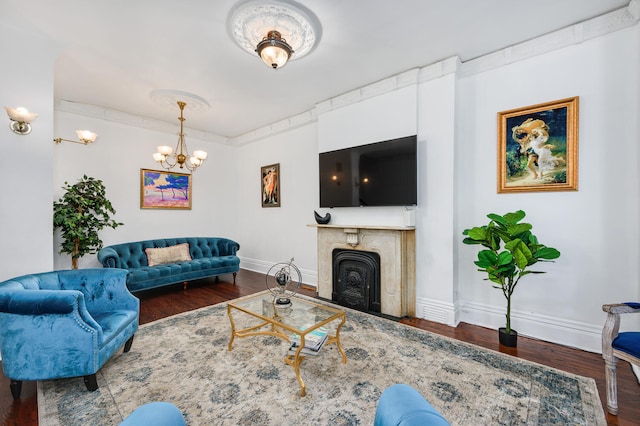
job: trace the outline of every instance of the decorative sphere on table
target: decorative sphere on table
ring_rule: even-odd
[[[267,273],[266,278],[266,286],[269,291],[274,297],[274,304],[276,308],[287,308],[291,306],[291,297],[297,293],[301,285],[301,274],[298,268],[293,264],[294,258],[287,262],[278,263],[272,266]]]

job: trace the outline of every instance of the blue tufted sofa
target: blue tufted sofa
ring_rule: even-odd
[[[4,373],[11,380],[10,387],[14,398],[19,398],[23,380],[43,380],[84,376],[86,388],[93,391],[98,387],[95,374],[116,351],[124,345],[124,352],[129,352],[134,334],[138,328],[139,310],[139,300],[130,293],[126,286],[126,270],[95,268],[88,269],[55,271],[21,276],[0,283],[0,350]]]
[[[105,268],[120,268],[129,270],[127,278],[127,287],[133,292],[178,283],[185,283],[191,280],[232,273],[235,285],[237,271],[239,270],[240,259],[236,254],[240,244],[232,240],[218,237],[188,237],[186,238],[173,238],[149,240],[112,245],[102,248],[97,254],[98,259]],[[150,266],[146,249],[165,248],[187,243],[191,260],[181,261]]]

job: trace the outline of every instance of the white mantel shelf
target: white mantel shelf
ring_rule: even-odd
[[[384,230],[409,231],[415,230],[415,226],[391,226],[369,225],[350,225],[328,224],[308,224],[309,227],[324,228],[352,229],[361,229]]]

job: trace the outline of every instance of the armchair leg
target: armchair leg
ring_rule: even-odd
[[[237,274],[235,271],[233,274],[233,283],[235,287],[236,284],[236,278]]]
[[[84,376],[84,381],[86,388],[90,391],[94,391],[98,389],[97,379],[95,374],[90,374],[92,375],[88,375]]]
[[[613,357],[613,359],[609,359],[605,358],[605,370],[606,382],[607,404],[607,409],[609,413],[613,415],[617,415],[618,411],[617,396],[617,379],[616,370],[617,358]]]
[[[22,385],[22,381],[11,380],[10,385],[10,387],[11,393],[14,399],[19,399],[21,394]]]
[[[127,341],[124,346],[124,348],[123,352],[126,353],[130,351],[133,342],[134,336],[133,334]]]

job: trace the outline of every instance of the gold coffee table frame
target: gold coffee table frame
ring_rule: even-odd
[[[329,334],[325,345],[335,343],[341,355],[343,364],[347,363],[347,357],[340,343],[340,331],[346,320],[345,312],[335,308],[292,296],[292,307],[285,309],[275,308],[272,294],[267,291],[233,301],[228,303],[227,310],[231,326],[231,338],[228,347],[231,352],[234,339],[260,335],[276,336],[290,343],[292,334],[299,334],[302,342],[294,355],[286,355],[284,359],[285,363],[293,367],[301,390],[301,396],[306,396],[306,386],[300,374],[300,367],[306,356],[300,353],[305,345],[305,336],[312,331],[338,320],[341,322],[336,327],[335,335]],[[237,329],[232,315],[233,310],[242,312],[260,320],[259,324],[247,328]],[[300,328],[308,324],[313,324],[304,330]]]

